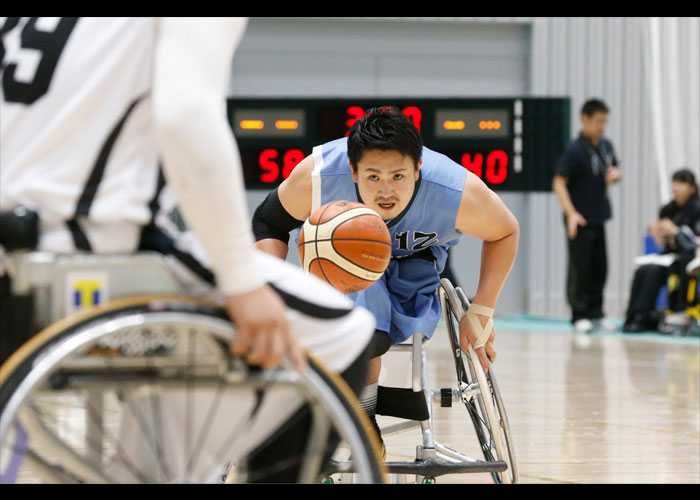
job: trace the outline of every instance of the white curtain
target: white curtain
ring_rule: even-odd
[[[700,179],[700,18],[652,17],[641,18],[644,49],[643,55],[652,121],[650,125],[652,129],[654,156],[658,174],[658,184],[660,197],[664,202],[670,199],[670,175],[680,167],[689,167]]]

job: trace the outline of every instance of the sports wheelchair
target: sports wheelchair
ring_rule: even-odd
[[[257,428],[253,415],[262,413],[269,402],[289,401],[290,414],[299,403],[309,409],[311,425],[305,448],[294,460],[299,466],[298,482],[317,483],[327,475],[328,444],[335,435],[352,450],[354,476],[362,483],[382,483],[386,469],[379,463],[376,436],[367,433],[368,422],[351,390],[340,377],[325,370],[319,361],[309,358],[309,369],[301,373],[288,364],[272,371],[256,370],[229,353],[228,346],[236,330],[222,309],[212,302],[182,295],[183,291],[160,254],[108,255],[83,254],[65,255],[18,251],[5,255],[4,264],[12,278],[14,293],[34,296],[36,326],[43,328],[0,366],[0,483],[11,480],[74,483],[254,482],[265,472],[248,468],[246,453],[259,443],[250,441]],[[86,300],[95,302],[109,294],[110,302],[68,315],[73,306]]]
[[[402,365],[410,367],[410,389],[401,389],[423,395],[425,411],[413,409],[393,408],[389,413],[380,411],[378,402],[377,413],[408,419],[381,429],[382,438],[420,428],[423,443],[416,446],[416,459],[412,462],[384,462],[393,483],[407,483],[409,476],[415,476],[415,483],[431,484],[436,482],[437,477],[448,474],[489,473],[494,483],[517,483],[519,479],[516,457],[509,423],[494,371],[493,366],[489,363],[489,371],[485,373],[471,345],[466,353],[460,346],[458,322],[469,307],[469,302],[462,290],[454,287],[448,279],[442,279],[438,291],[456,372],[455,386],[449,388],[433,389],[429,386],[425,347],[430,342],[421,333],[417,333],[409,341],[392,347],[388,354],[397,354],[404,359],[394,359],[390,362],[400,370]],[[484,460],[472,458],[443,445],[435,439],[433,420],[433,403],[439,403],[440,407],[450,407],[456,404],[465,406],[467,416],[473,426]],[[326,477],[325,482],[353,482],[353,460],[336,460],[334,464],[336,474]]]

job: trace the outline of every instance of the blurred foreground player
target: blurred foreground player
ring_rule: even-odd
[[[7,18],[0,19],[2,78],[0,208],[7,217],[20,206],[38,215],[38,250],[69,254],[76,251],[124,253],[150,249],[162,252],[185,287],[190,291],[219,297],[237,327],[237,336],[230,349],[252,364],[273,369],[288,355],[300,369],[305,365],[302,348],[313,344],[315,353],[331,369],[344,374],[355,390],[362,386],[366,373],[365,348],[375,327],[373,317],[324,283],[254,249],[237,147],[226,120],[225,101],[232,57],[245,29],[246,19],[218,18]],[[10,324],[2,313],[3,359],[27,339],[15,333],[17,324],[30,324],[31,309]],[[296,409],[292,406],[258,415],[269,435]],[[195,234],[178,230],[163,210],[174,197],[181,212]],[[6,276],[1,302],[3,313],[15,306]],[[266,467],[267,452],[251,455],[250,466]],[[284,469],[266,481],[288,481],[297,476]],[[318,312],[331,308],[340,314],[332,324]],[[304,328],[296,328],[292,316],[303,319]],[[164,177],[159,171],[159,157],[163,160]],[[16,242],[6,241],[2,245],[11,249]],[[260,442],[267,434],[254,437]],[[277,447],[292,452],[289,446]]]
[[[289,231],[301,225],[312,212],[331,201],[344,200],[363,203],[378,213],[387,224],[392,238],[392,258],[383,276],[369,288],[348,296],[374,314],[377,320],[377,331],[374,336],[370,374],[360,400],[376,427],[377,384],[381,367],[380,357],[394,344],[399,344],[419,332],[431,338],[440,318],[441,308],[436,292],[439,282],[439,274],[444,268],[448,248],[458,243],[464,234],[483,240],[479,285],[468,313],[460,320],[460,342],[465,350],[470,343],[474,345],[483,367],[487,370],[487,356],[494,362],[496,355],[491,317],[499,295],[516,257],[519,233],[517,220],[498,197],[478,177],[445,156],[424,147],[419,132],[410,120],[395,108],[374,108],[352,126],[349,136],[315,147],[312,154],[302,161],[276,190],[272,191],[255,212],[253,223],[258,248],[284,259],[288,251]],[[417,404],[425,404],[423,393],[414,393]],[[410,403],[397,401],[397,405]]]

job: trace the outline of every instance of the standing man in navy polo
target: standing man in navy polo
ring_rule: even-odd
[[[576,332],[588,332],[594,329],[615,329],[603,317],[603,290],[607,275],[607,255],[604,224],[612,215],[611,207],[607,192],[607,186],[620,181],[618,162],[611,142],[603,137],[609,111],[603,100],[591,99],[584,103],[581,112],[582,130],[578,138],[572,141],[557,163],[553,184],[553,189],[563,209],[568,240],[569,260],[567,282],[567,296],[572,312],[572,323]]]

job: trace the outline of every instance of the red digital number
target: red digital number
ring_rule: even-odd
[[[346,109],[346,113],[349,118],[345,122],[347,127],[345,135],[347,138],[350,129],[356,121],[364,116],[365,110],[359,106],[351,106]],[[402,110],[402,113],[411,120],[420,134],[421,129],[422,113],[419,107],[413,106],[408,106]]]
[[[481,179],[481,167],[484,162],[484,156],[480,153],[476,153],[474,156],[474,160],[471,153],[464,153],[462,156],[462,166]]]
[[[502,150],[496,150],[489,153],[486,158],[486,164],[485,181],[491,184],[501,184],[506,181],[508,173],[508,156],[506,152]],[[480,153],[473,154],[473,158],[471,153],[463,153],[461,161],[462,165],[481,179],[483,175],[483,155]]]
[[[283,179],[287,179],[291,173],[294,168],[304,159],[304,154],[301,150],[297,149],[293,149],[286,152],[283,157]]]
[[[365,112],[363,108],[358,106],[351,106],[347,108],[346,112],[349,118],[346,121],[346,125],[347,129],[345,135],[347,138],[350,129],[357,120],[363,117]]]
[[[260,180],[265,183],[274,183],[279,178],[280,172],[279,165],[274,160],[280,155],[276,149],[264,149],[259,156],[259,164],[262,170],[265,172],[260,175]]]
[[[275,160],[279,157],[280,153],[277,149],[264,149],[259,156],[259,165],[264,172],[260,174],[260,181],[267,183],[274,183],[279,180],[280,174],[280,166]],[[304,155],[302,151],[298,149],[293,149],[286,152],[282,158],[282,179],[288,178],[294,168],[304,159]]]
[[[507,176],[508,157],[505,151],[498,150],[490,152],[487,158],[486,181],[492,184],[501,184],[506,180]]]
[[[420,134],[421,128],[422,113],[419,107],[413,106],[409,106],[404,108],[402,112],[406,116],[410,119],[416,127]]]

